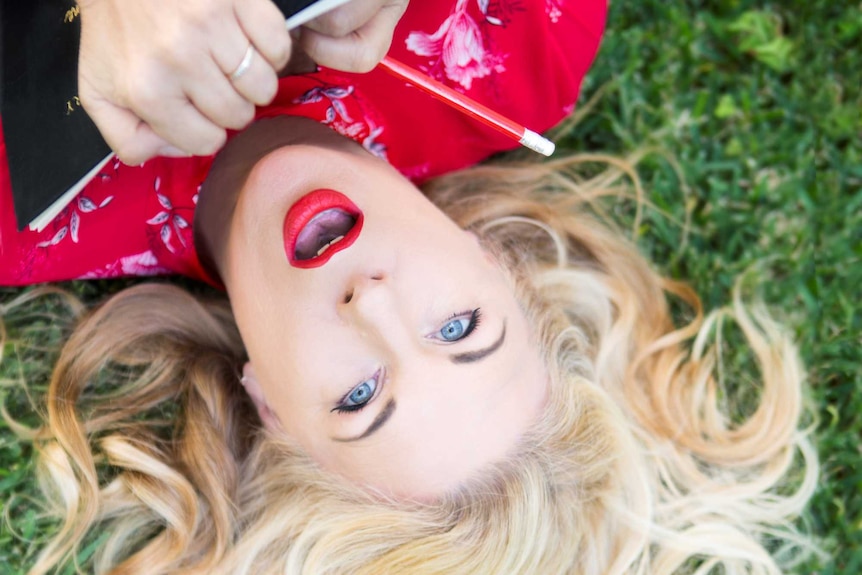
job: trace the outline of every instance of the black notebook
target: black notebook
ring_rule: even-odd
[[[81,106],[77,96],[77,59],[80,34],[80,13],[74,0],[0,0],[0,111],[18,229],[41,229],[63,209],[111,157],[111,151]],[[285,15],[288,28],[294,28],[348,0],[274,0]]]

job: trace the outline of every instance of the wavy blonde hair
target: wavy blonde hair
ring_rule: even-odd
[[[622,172],[582,181],[576,167],[593,157],[573,157],[544,164],[482,166],[441,178],[426,190],[434,202],[464,228],[475,231],[513,274],[521,301],[538,334],[552,378],[550,406],[514,449],[511,456],[432,505],[381,500],[323,472],[287,441],[265,432],[238,382],[244,350],[226,301],[206,301],[172,285],[140,285],[117,294],[80,321],[62,351],[47,395],[47,422],[37,433],[42,485],[62,526],[30,571],[38,575],[74,558],[86,536],[96,531],[107,534],[93,562],[98,573],[376,574],[486,573],[661,574],[678,573],[775,574],[811,546],[794,526],[816,483],[817,459],[800,422],[804,373],[792,342],[759,306],[744,307],[738,289],[730,306],[704,316],[697,296],[684,285],[658,276],[622,235],[595,215]],[[734,320],[756,364],[760,380],[736,383],[721,375],[721,340],[728,320]],[[688,319],[676,327],[670,302]]]

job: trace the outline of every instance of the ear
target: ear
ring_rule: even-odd
[[[266,428],[271,431],[282,429],[277,417],[268,404],[258,381],[251,363],[247,362],[243,368],[243,375],[240,381],[256,408],[260,418]]]

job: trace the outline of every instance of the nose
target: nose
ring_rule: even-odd
[[[358,294],[363,294],[369,290],[375,289],[378,285],[383,283],[386,277],[383,272],[374,272],[376,273],[358,274],[351,278],[345,291],[342,303],[345,305],[353,303],[355,308],[354,298],[358,299]]]
[[[379,323],[387,317],[392,315],[393,300],[389,276],[380,271],[369,273],[359,273],[352,277],[348,283],[339,310],[340,314],[353,322],[358,322],[366,325]]]
[[[396,348],[400,348],[410,340],[409,311],[403,308],[404,301],[398,294],[392,277],[382,273],[374,273],[355,276],[345,292],[338,313],[347,324],[356,329],[366,338],[375,341],[381,346],[394,353]]]

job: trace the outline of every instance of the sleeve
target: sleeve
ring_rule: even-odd
[[[390,55],[536,132],[546,131],[573,111],[583,78],[595,58],[604,29],[607,6],[606,0],[501,0],[494,2],[459,0],[455,2],[426,2],[407,12],[397,28]],[[387,145],[388,159],[406,175],[418,181],[474,164],[497,152],[518,147],[517,143],[378,69],[367,75],[362,83],[363,95],[381,110],[388,133],[378,139]]]

